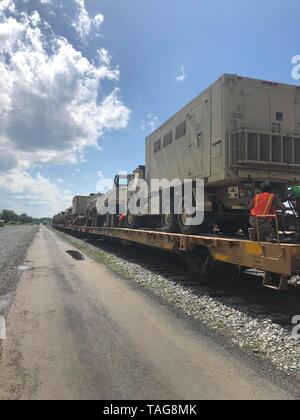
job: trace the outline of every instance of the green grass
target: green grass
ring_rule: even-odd
[[[31,224],[25,224],[18,222],[8,222],[3,224],[5,225],[3,226],[0,225],[0,229],[2,228],[6,228],[19,226],[23,226],[28,225],[28,226]]]

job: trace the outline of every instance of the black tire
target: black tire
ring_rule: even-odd
[[[244,221],[246,222],[241,223],[241,228],[244,234],[248,239],[249,236],[249,228],[251,228],[251,227],[248,221]]]
[[[188,212],[187,214],[184,210],[184,206],[185,207],[183,204],[183,211],[182,213],[177,215],[177,220],[179,228],[180,233],[187,235],[193,235],[198,233],[199,231],[199,225],[189,225],[187,221],[189,220],[187,219],[194,216],[192,215],[191,217]],[[186,205],[186,208],[189,208],[188,202]]]
[[[113,214],[109,215],[109,226],[115,228],[113,227],[117,227],[118,223],[117,220],[117,216]]]
[[[111,214],[107,213],[103,216],[103,222],[102,226],[105,227],[110,227],[110,215]]]
[[[192,226],[184,224],[183,220],[182,219],[182,215],[178,215],[178,222],[180,233],[186,235],[195,235],[199,233],[199,226]]]
[[[214,231],[214,224],[213,222],[204,220],[202,224],[198,226],[198,233],[201,234],[212,234]]]
[[[103,227],[115,227],[117,226],[117,222],[116,215],[111,214],[107,213],[106,214],[104,217]]]
[[[237,222],[234,220],[225,220],[218,223],[218,226],[221,232],[225,235],[232,235],[236,234],[239,228]]]
[[[128,212],[126,218],[126,224],[128,229],[136,229],[140,228],[142,224],[141,217],[134,215]]]
[[[169,210],[167,215],[164,211],[162,215],[161,214],[161,219],[162,231],[168,233],[177,233],[179,232],[179,228],[178,224],[177,215],[175,215],[173,209]]]

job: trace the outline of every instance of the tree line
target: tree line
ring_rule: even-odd
[[[13,211],[11,210],[3,210],[1,211],[0,212],[0,220],[2,220],[6,223],[11,224],[21,224],[42,223],[51,223],[51,219],[49,218],[34,218],[30,216],[29,216],[25,213],[23,213],[19,215]]]

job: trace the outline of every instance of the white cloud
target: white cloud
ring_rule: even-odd
[[[186,71],[184,66],[181,66],[181,73],[174,79],[178,82],[184,81],[187,77]]]
[[[97,182],[96,187],[96,192],[105,193],[106,193],[112,189],[113,187],[113,179],[101,177]]]
[[[62,191],[39,173],[34,177],[26,172],[14,171],[8,174],[0,174],[0,197],[1,209],[5,208],[12,209],[18,213],[26,212],[27,213],[34,217],[50,216],[67,207],[72,199],[68,191]]]
[[[41,19],[39,13],[36,11],[34,11],[29,18],[33,26],[37,26],[40,23]]]
[[[104,17],[100,14],[92,17],[87,13],[84,0],[70,0],[66,3],[59,0],[41,0],[35,3],[38,10],[33,9],[31,2],[23,1],[27,12],[20,12],[17,7],[18,3],[11,0],[0,0],[0,203],[0,207],[12,208],[19,213],[24,211],[34,216],[51,215],[68,206],[72,198],[69,191],[63,188],[64,180],[58,177],[54,183],[43,177],[39,172],[35,177],[30,174],[27,169],[53,163],[70,163],[75,164],[85,160],[85,151],[88,147],[101,148],[98,143],[104,131],[125,128],[131,112],[123,103],[120,90],[115,87],[105,96],[101,95],[105,81],[118,81],[120,76],[119,66],[113,66],[109,51],[100,47],[97,55],[93,61],[85,57],[74,41],[75,32],[85,41],[93,36],[98,36]],[[68,27],[67,33],[74,32],[70,41],[58,33],[59,27]],[[73,173],[81,173],[78,167]]]
[[[153,113],[151,112],[150,111],[147,115],[146,119],[142,121],[142,122],[141,128],[143,131],[148,130],[151,132],[152,132],[158,127],[159,121],[158,117]]]
[[[89,35],[91,28],[92,22],[90,17],[85,7],[85,1],[83,0],[75,0],[76,4],[77,4],[78,14],[77,21],[73,23],[73,25],[80,37],[84,38]]]
[[[0,168],[2,168],[2,171],[5,172],[10,170],[17,166],[18,162],[17,158],[16,158],[15,154],[8,150],[4,147],[0,145]]]
[[[5,12],[6,11],[10,11],[11,13],[15,11],[15,6],[12,0],[1,0],[0,3],[0,14]]]
[[[93,19],[93,23],[96,28],[99,29],[102,25],[104,20],[104,16],[101,14],[97,14]]]
[[[85,0],[75,0],[77,8],[77,16],[76,20],[73,24],[74,28],[80,37],[84,40],[90,35],[92,29],[99,30],[102,25],[104,20],[104,16],[102,14],[98,14],[92,19],[86,9]]]
[[[0,148],[4,149],[9,158],[6,164],[0,158],[0,172],[15,166],[25,169],[33,165],[66,162],[75,163],[84,159],[84,150],[88,147],[97,147],[99,139],[105,130],[126,128],[130,113],[129,109],[124,105],[120,97],[120,91],[116,88],[100,101],[99,94],[104,79],[118,81],[120,74],[119,67],[112,67],[110,53],[104,48],[98,50],[98,64],[90,61],[67,40],[52,33],[50,39],[45,36],[39,13],[35,11],[29,15],[24,14],[20,16],[3,14],[0,18],[0,134]],[[75,0],[83,10],[82,14],[86,16],[84,1]],[[6,2],[6,8],[10,8],[8,0],[1,0]],[[101,20],[98,15],[97,21]]]

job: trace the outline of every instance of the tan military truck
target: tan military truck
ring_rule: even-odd
[[[200,178],[205,180],[205,207],[206,221],[214,221],[224,233],[233,233],[239,227],[246,227],[248,214],[246,206],[260,183],[267,180],[271,182],[275,190],[279,193],[290,185],[299,184],[300,178],[300,87],[226,74],[213,84],[146,138],[146,179],[149,184],[152,179],[195,179]],[[163,228],[167,231],[179,229],[184,233],[189,233],[190,229],[184,222],[184,214],[162,217]]]

